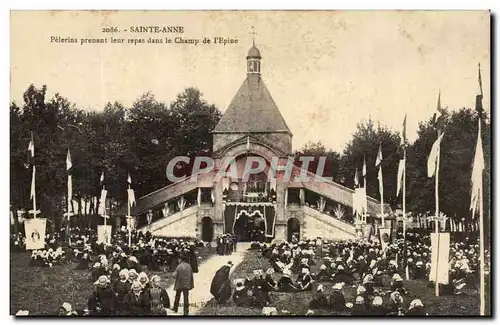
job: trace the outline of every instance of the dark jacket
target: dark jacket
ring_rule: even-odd
[[[175,281],[174,290],[178,291],[179,290],[190,290],[194,288],[194,282],[193,271],[190,265],[187,263],[183,261],[182,263],[178,265],[174,273],[174,274]]]

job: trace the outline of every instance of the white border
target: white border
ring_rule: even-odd
[[[326,9],[382,9],[386,10],[397,9],[426,9],[430,10],[445,9],[449,10],[478,9],[490,9],[495,13],[500,12],[500,0],[480,0],[470,1],[456,0],[452,1],[420,0],[394,1],[386,0],[373,1],[367,0],[351,0],[326,4],[326,1],[311,0],[305,1],[277,1],[273,2],[268,0],[238,1],[211,1],[209,5],[203,1],[194,1],[186,0],[178,2],[156,2],[148,0],[136,1],[128,1],[124,0],[115,2],[99,0],[75,1],[2,1],[0,5],[3,10],[1,11],[2,27],[1,31],[4,44],[10,44],[9,19],[9,9],[71,9],[75,10],[82,9],[147,9],[151,10],[168,9],[255,9],[259,10],[268,9],[307,9],[311,10]],[[6,126],[0,129],[4,134],[0,138],[4,157],[8,157],[9,148],[8,105],[10,101],[9,88],[9,73],[10,65],[9,60],[10,52],[6,50],[1,52],[2,58],[1,72],[5,80],[0,95],[6,109],[1,111],[3,115],[0,121]],[[14,322],[14,318],[9,316],[10,294],[9,290],[2,290],[2,305],[4,309],[2,315],[8,323]],[[2,194],[0,198],[3,210],[6,215],[9,204],[9,182],[3,181],[2,186]],[[0,247],[3,251],[2,255],[5,259],[9,258],[9,239],[7,222],[8,218],[4,217],[6,233],[5,242]],[[4,158],[1,162],[2,170],[8,177],[9,174],[9,160]],[[0,267],[2,278],[7,282],[9,278],[9,267]],[[427,322],[453,322],[455,319],[432,319]],[[175,319],[161,320],[171,323],[186,321],[187,320]],[[201,320],[206,323],[214,323],[219,320],[206,318]],[[333,322],[338,323],[347,321],[352,322],[357,320],[334,319]],[[134,319],[134,323],[155,321],[150,319],[144,320]],[[416,323],[420,320],[400,319],[410,323]],[[255,319],[242,319],[237,322],[252,321],[258,321]],[[498,234],[499,221],[496,221],[495,230]],[[386,319],[380,320],[370,319],[370,322],[382,322]],[[272,319],[273,322],[282,322],[287,320]],[[101,320],[91,319],[92,322],[101,323]],[[495,33],[495,43],[498,42],[498,34]],[[301,319],[297,322],[305,323],[307,319]],[[496,192],[494,201],[498,202],[498,197]],[[325,319],[325,321],[331,322],[332,320]],[[10,288],[9,284],[3,286]],[[366,321],[366,319],[360,319],[359,321]],[[49,319],[45,321],[53,321]]]

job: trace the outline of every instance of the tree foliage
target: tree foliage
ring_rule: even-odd
[[[128,108],[117,102],[106,104],[102,110],[84,111],[57,94],[51,99],[46,98],[47,87],[38,88],[31,84],[24,94],[22,107],[13,101],[10,107],[11,200],[12,209],[31,209],[30,193],[32,166],[27,150],[32,131],[34,137],[37,193],[37,206],[45,216],[59,224],[66,209],[67,175],[65,163],[68,147],[71,151],[73,186],[73,196],[79,203],[81,199],[91,201],[93,197],[99,197],[101,186],[99,179],[104,171],[104,183],[113,208],[122,205],[126,198],[127,174],[131,175],[136,196],[141,196],[168,184],[165,174],[166,164],[175,156],[201,152],[210,153],[212,145],[210,132],[222,116],[218,109],[204,100],[200,91],[194,88],[186,88],[170,105],[156,100],[153,94],[145,93]]]

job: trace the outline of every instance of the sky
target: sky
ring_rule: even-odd
[[[31,83],[38,87],[47,84],[49,96],[58,93],[85,110],[101,110],[107,102],[117,101],[128,107],[143,93],[151,91],[158,100],[169,103],[186,87],[195,86],[202,92],[207,102],[225,110],[246,77],[246,55],[252,44],[252,25],[255,32],[255,42],[262,55],[262,77],[293,134],[293,149],[299,149],[307,142],[321,141],[329,148],[340,152],[351,138],[357,124],[370,118],[397,131],[401,129],[403,118],[407,113],[407,134],[411,142],[416,139],[418,122],[427,119],[435,112],[439,90],[442,105],[454,110],[463,107],[473,107],[478,87],[478,62],[481,66],[485,110],[490,111],[490,13],[486,11],[327,11],[121,11],[109,12],[89,11],[11,12],[11,100],[21,104],[23,93]],[[128,38],[147,38],[151,36],[157,38],[212,39],[212,44],[126,44]],[[183,26],[184,34],[130,33],[130,26]],[[105,38],[125,38],[124,44],[80,44],[80,38]],[[77,38],[78,44],[50,43],[51,36]],[[214,37],[237,39],[237,44],[213,44]],[[102,28],[117,27],[119,32],[103,33]]]

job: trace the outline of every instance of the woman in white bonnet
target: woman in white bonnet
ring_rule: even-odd
[[[138,281],[134,281],[131,286],[131,290],[127,294],[124,299],[124,303],[126,314],[133,316],[148,315],[150,314],[151,306],[150,300],[148,295],[143,292],[143,288],[142,284]]]
[[[128,276],[129,272],[127,269],[122,269],[119,273],[119,277],[114,283],[113,287],[117,297],[117,312],[122,315],[125,311],[124,306],[124,299],[126,294],[130,291],[131,283],[129,280]]]
[[[346,300],[343,292],[342,291],[344,285],[343,281],[335,284],[332,288],[333,290],[329,298],[329,303],[332,310],[332,311],[336,312],[340,312],[346,309]]]
[[[310,273],[309,268],[302,268],[301,273],[302,273],[299,281],[298,282],[298,286],[300,291],[308,291],[312,290],[312,279]]]
[[[428,315],[425,310],[424,306],[421,301],[420,299],[413,299],[415,300],[411,301],[409,308],[406,314],[406,315],[415,316],[424,316]]]
[[[373,299],[369,310],[370,314],[370,315],[377,316],[383,316],[387,315],[387,310],[383,305],[383,298],[379,296],[375,296]]]
[[[327,297],[324,292],[324,288],[323,284],[321,284],[316,288],[316,292],[313,297],[313,298],[309,303],[309,309],[327,309],[329,308],[328,301]]]
[[[297,289],[293,283],[291,279],[291,272],[289,268],[284,268],[282,276],[279,280],[277,286],[278,287],[277,291],[282,292],[293,292],[297,291]]]

